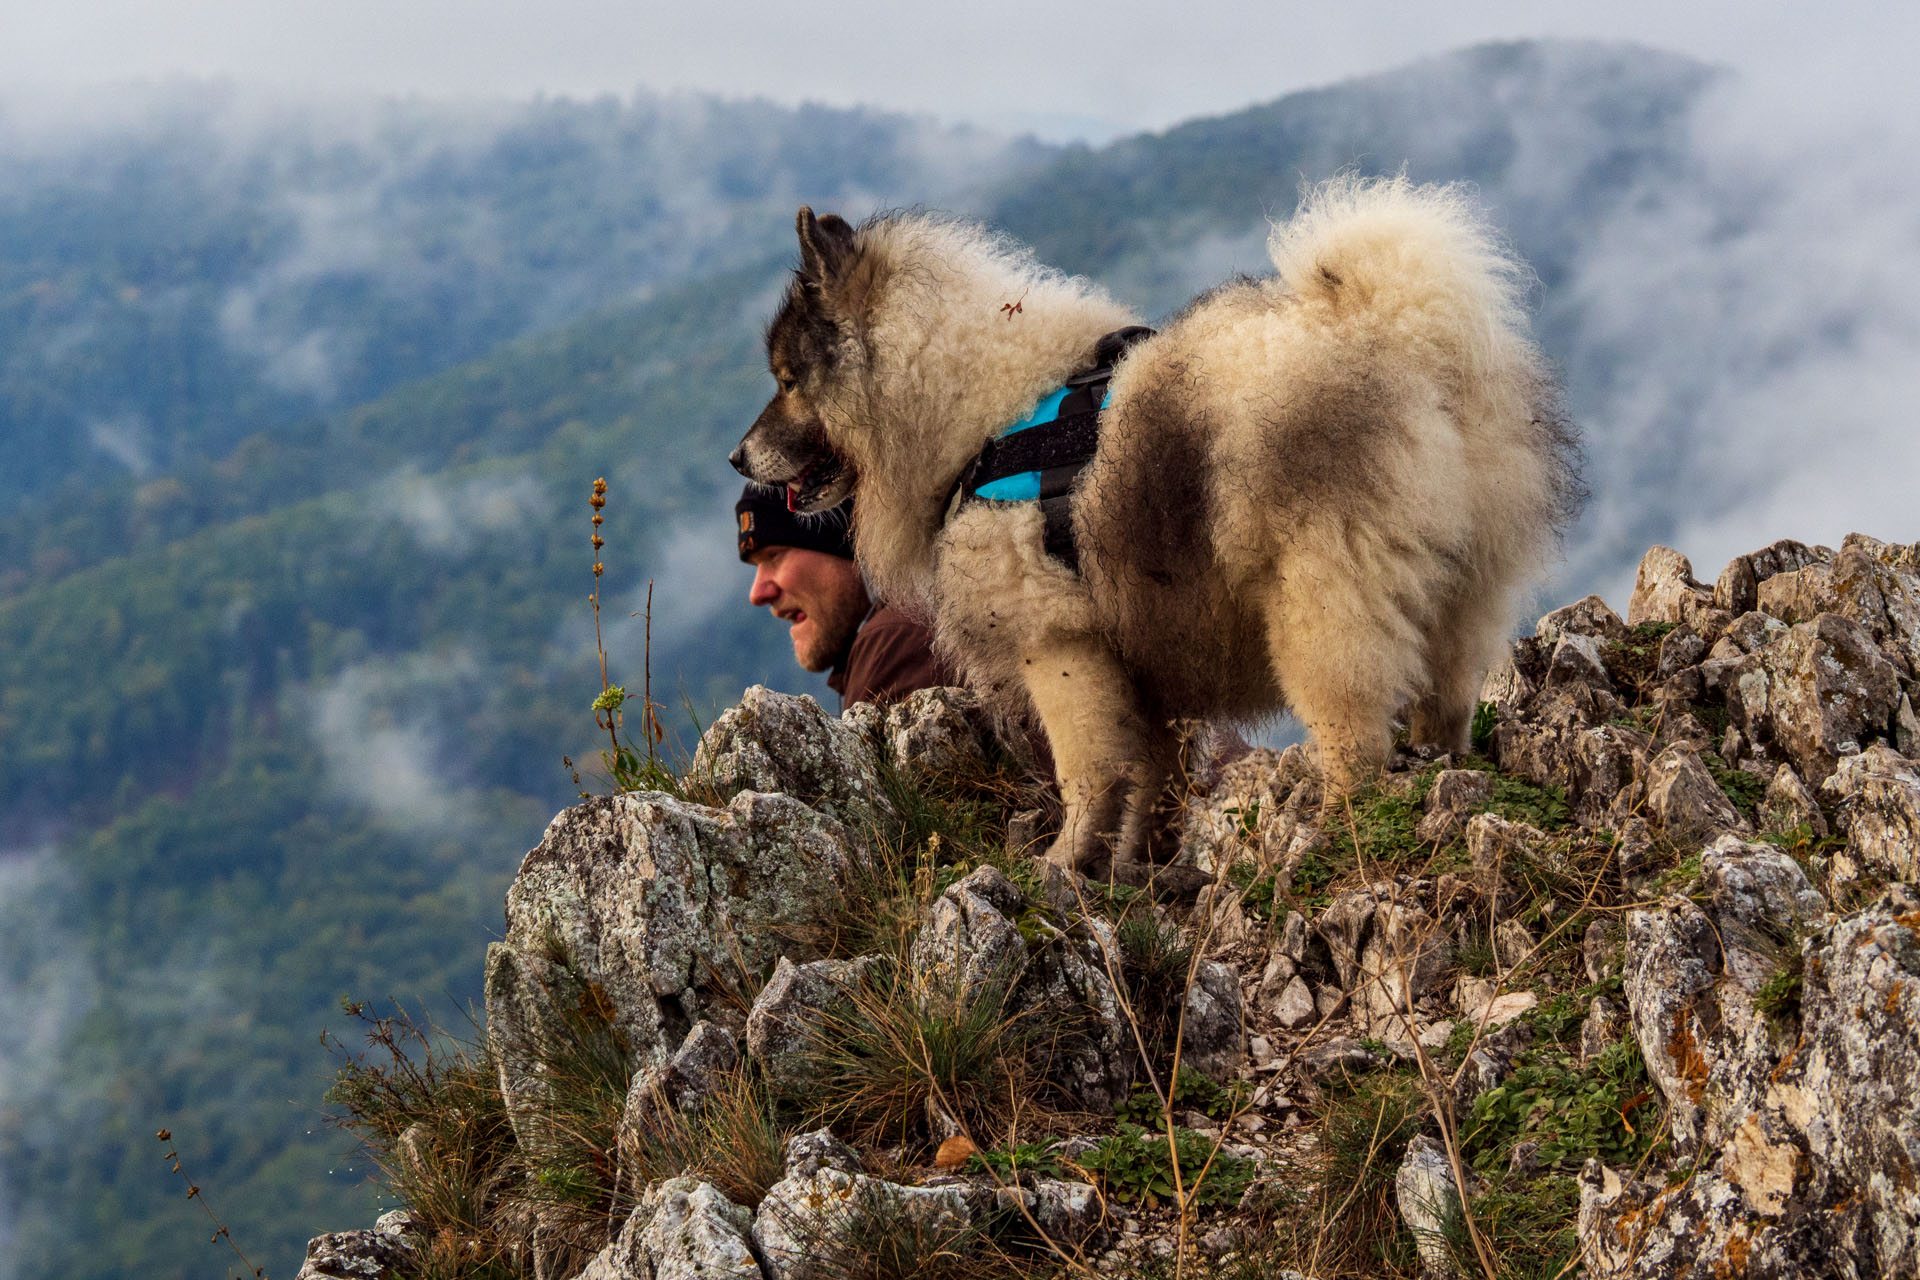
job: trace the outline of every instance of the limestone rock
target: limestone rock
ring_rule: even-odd
[[[1898,658],[1904,658],[1909,674],[1920,677],[1920,544],[1901,545],[1889,544],[1855,533],[1847,536],[1842,545],[1842,555],[1857,552],[1872,563],[1876,584],[1884,608],[1884,635],[1883,646]]]
[[[853,829],[861,829],[872,814],[889,808],[873,753],[854,726],[827,714],[810,696],[782,694],[757,685],[747,688],[740,702],[723,713],[704,733],[688,776],[695,790],[710,789],[725,797],[744,791],[785,794],[836,818]]]
[[[1781,540],[1757,551],[1735,558],[1722,573],[1714,589],[1715,602],[1718,607],[1737,615],[1757,609],[1757,584],[1778,574],[1791,572],[1832,557],[1832,553],[1823,548],[1814,549],[1793,540]]]
[[[979,867],[937,899],[911,947],[915,983],[945,994],[1004,984],[1009,1011],[1035,1011],[1062,1030],[1049,1058],[1053,1078],[1090,1110],[1108,1110],[1126,1097],[1133,1078],[1132,1032],[1107,969],[1119,963],[1118,941],[1109,925],[1097,916],[1084,917],[1066,930],[1039,921],[1040,941],[1030,944],[1014,921],[1024,905],[1020,891],[995,868]],[[1233,979],[1234,1054],[1238,1053],[1239,994],[1237,976]]]
[[[1785,938],[1821,916],[1826,904],[1791,857],[1772,845],[1750,844],[1726,834],[1703,854],[1701,884],[1708,898],[1704,906],[1681,898],[1629,914],[1624,989],[1647,1071],[1669,1105],[1669,1123],[1677,1148],[1684,1154],[1722,1142],[1724,1111],[1713,1104],[1713,1097],[1730,1094],[1756,1058],[1769,1054],[1770,1030],[1753,1007],[1753,995],[1780,966]]]
[[[709,1184],[690,1177],[676,1177],[651,1186],[612,1242],[589,1262],[574,1280],[764,1280],[751,1241],[752,1215]]]
[[[1920,881],[1920,764],[1876,743],[1860,754],[1842,759],[1824,791],[1837,802],[1837,823],[1847,837],[1846,850],[1834,858],[1833,873],[1836,884],[1849,884],[1865,876],[1909,882]]]
[[[831,1018],[844,1017],[861,982],[877,974],[882,962],[878,957],[864,957],[857,961],[823,960],[798,965],[782,955],[773,974],[754,1001],[746,1021],[747,1047],[769,1080],[784,1087],[800,1087],[813,1078],[812,1052],[822,1041]]]
[[[1449,1224],[1458,1220],[1462,1211],[1461,1198],[1444,1148],[1427,1134],[1416,1134],[1410,1141],[1395,1179],[1396,1204],[1403,1222],[1415,1238],[1423,1276],[1443,1280],[1457,1276],[1446,1240]]]
[[[735,1037],[725,1029],[704,1020],[694,1026],[671,1059],[664,1065],[645,1067],[635,1073],[630,1083],[620,1123],[623,1134],[640,1134],[658,1123],[661,1113],[674,1108],[688,1112],[699,1110],[723,1085],[740,1061]]]
[[[542,1062],[553,1046],[604,1034],[636,1069],[664,1064],[697,1019],[736,1016],[714,987],[715,976],[769,969],[789,936],[813,926],[859,854],[839,823],[788,796],[740,793],[725,810],[708,809],[655,793],[631,793],[590,801],[559,814],[507,893],[505,940],[488,948],[485,986],[488,1033],[516,1125],[530,1112],[522,1103],[544,1091]]]
[[[1490,813],[1477,814],[1467,823],[1465,838],[1471,861],[1473,882],[1478,890],[1493,906],[1496,915],[1503,915],[1521,905],[1523,895],[1515,886],[1524,883],[1524,877],[1518,874],[1518,867],[1546,842],[1545,834],[1528,824],[1509,820]]]
[[[1336,898],[1311,922],[1314,930],[1325,944],[1341,991],[1352,991],[1360,975],[1360,956],[1378,900],[1370,888],[1345,892]]]
[[[872,747],[886,755],[896,767],[923,773],[952,774],[980,762],[992,749],[997,740],[989,717],[975,694],[965,688],[929,688],[916,690],[883,708],[873,703],[856,703],[842,714],[841,720],[857,731]]]
[[[1287,983],[1274,1004],[1271,1011],[1275,1021],[1288,1030],[1297,1029],[1314,1021],[1319,1016],[1311,989],[1303,978],[1297,975]]]
[[[1897,672],[1859,623],[1832,613],[1821,613],[1813,621],[1797,624],[1768,644],[1760,654],[1768,679],[1760,702],[1728,703],[1735,721],[1754,741],[1775,744],[1811,786],[1824,781],[1833,771],[1839,757],[1858,752],[1888,729],[1901,693]]]
[[[1701,1280],[1730,1273],[1765,1280],[1812,1275],[1857,1277],[1908,1274],[1920,1249],[1920,1188],[1905,1174],[1920,1158],[1920,939],[1915,936],[1915,898],[1900,887],[1863,912],[1819,925],[1806,940],[1799,1034],[1781,1043],[1752,1035],[1749,1020],[1690,1022],[1702,1057],[1740,1057],[1739,1070],[1702,1077],[1712,1139],[1692,1175],[1679,1186],[1639,1183],[1591,1161],[1582,1173],[1579,1233],[1589,1274],[1604,1280]],[[1796,900],[1805,896],[1782,874],[1765,876],[1742,912],[1783,890]],[[1747,978],[1734,972],[1722,996],[1723,1012],[1739,1015]]]
[[[1385,1040],[1411,1040],[1416,1032],[1407,1022],[1413,1004],[1437,987],[1453,966],[1454,948],[1451,938],[1430,915],[1416,906],[1386,902],[1376,908],[1369,936],[1360,954],[1358,1004],[1372,1035]]]
[[[818,1158],[813,1149],[825,1145],[804,1134],[789,1146],[786,1176],[767,1192],[754,1217],[752,1232],[768,1280],[812,1280],[844,1273],[843,1242],[866,1219],[917,1232],[924,1241],[956,1236],[966,1231],[980,1210],[991,1206],[992,1196],[967,1184],[924,1187],[899,1185],[860,1173],[856,1162]]]
[[[1497,726],[1493,735],[1493,753],[1504,771],[1517,774],[1538,786],[1563,788],[1576,817],[1584,823],[1607,823],[1614,800],[1644,773],[1651,738],[1642,731],[1605,722],[1584,727],[1508,721]]]
[[[1804,828],[1818,838],[1829,834],[1828,824],[1813,793],[1788,764],[1780,764],[1761,802],[1760,813],[1764,829],[1777,834]]]
[[[1416,837],[1424,843],[1439,843],[1450,839],[1461,831],[1469,814],[1487,803],[1492,794],[1494,778],[1492,774],[1479,770],[1449,770],[1440,771],[1426,797],[1424,816],[1417,829]]]
[[[1512,710],[1526,703],[1534,695],[1535,685],[1518,667],[1509,655],[1500,659],[1490,667],[1484,679],[1478,699],[1507,710]]]
[[[968,989],[988,984],[1011,984],[1025,968],[1028,946],[1012,920],[1022,905],[1021,891],[996,868],[986,864],[948,888],[931,906],[927,919],[911,945],[911,957],[915,970],[931,982],[952,989]]]
[[[1689,744],[1671,745],[1651,762],[1646,773],[1645,809],[1671,839],[1682,844],[1699,841],[1720,830],[1744,829],[1748,826],[1703,764],[1697,750]]]
[[[398,1231],[377,1229],[321,1234],[309,1241],[303,1264],[294,1280],[405,1280],[416,1272],[414,1250],[407,1237]]]
[[[1535,638],[1551,649],[1567,634],[1605,641],[1619,641],[1626,636],[1627,628],[1616,613],[1597,595],[1589,595],[1576,602],[1553,611],[1539,619],[1535,628]]]
[[[1714,606],[1714,592],[1694,579],[1690,561],[1678,552],[1660,545],[1647,550],[1639,565],[1627,615],[1628,626],[1646,622],[1688,622],[1696,611]]]
[[[1241,995],[1237,970],[1219,962],[1203,961],[1198,965],[1183,1002],[1182,1061],[1212,1079],[1223,1082],[1233,1077],[1245,1057]]]

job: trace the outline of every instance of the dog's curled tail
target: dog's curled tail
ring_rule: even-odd
[[[1430,340],[1443,341],[1468,373],[1487,373],[1516,354],[1513,343],[1528,351],[1525,297],[1533,273],[1500,241],[1469,192],[1459,185],[1419,185],[1402,176],[1372,179],[1345,174],[1307,189],[1293,218],[1272,228],[1268,249],[1282,282],[1296,299],[1325,303],[1336,315],[1366,312],[1389,322],[1397,316],[1417,317],[1416,328]]]

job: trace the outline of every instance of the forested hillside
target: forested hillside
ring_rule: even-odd
[[[728,450],[770,389],[759,348],[802,200],[857,217],[890,204],[930,204],[989,219],[1157,317],[1232,270],[1264,271],[1265,218],[1289,211],[1300,183],[1350,167],[1472,182],[1540,275],[1540,326],[1587,434],[1595,507],[1571,543],[1559,590],[1589,590],[1687,521],[1716,521],[1755,485],[1716,454],[1749,347],[1780,353],[1762,374],[1800,377],[1878,314],[1828,274],[1823,308],[1798,305],[1801,273],[1752,271],[1794,227],[1761,199],[1793,178],[1748,166],[1727,180],[1694,117],[1725,81],[1703,66],[1641,49],[1550,44],[1492,46],[1105,147],[1056,150],[875,114],[669,98],[491,107],[382,106],[353,121],[205,92],[57,128],[0,107],[0,1277],[202,1276],[220,1265],[150,1135],[165,1124],[236,1234],[283,1277],[312,1229],[369,1219],[357,1172],[320,1116],[339,999],[402,999],[459,1025],[517,860],[575,789],[561,756],[591,767],[598,744],[586,495],[596,475],[610,480],[604,609],[612,680],[641,683],[646,583],[656,581],[651,666],[670,726],[691,725],[754,681],[818,691],[792,664],[782,630],[748,611],[730,537]],[[1650,246],[1686,266],[1684,290],[1634,267]],[[1917,532],[1865,509],[1859,522],[1892,539]],[[1819,455],[1789,473],[1800,483],[1843,464]]]

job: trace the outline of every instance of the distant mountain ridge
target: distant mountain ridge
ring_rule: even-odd
[[[652,95],[465,111],[408,101],[384,104],[357,119],[272,107],[213,88],[167,94],[135,120],[87,128],[19,123],[0,99],[0,513],[81,473],[123,469],[143,477],[222,455],[245,435],[368,398],[650,287],[714,271],[775,251],[784,219],[801,200],[859,205],[935,197],[1045,155],[1045,148],[880,112]]]

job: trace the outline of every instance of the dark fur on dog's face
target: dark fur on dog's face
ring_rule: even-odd
[[[737,470],[757,482],[787,489],[789,509],[815,513],[833,508],[852,491],[855,475],[847,460],[830,444],[819,407],[826,386],[843,357],[848,333],[828,293],[842,284],[860,259],[854,229],[832,213],[818,219],[803,205],[796,220],[803,259],[767,332],[768,361],[778,389],[729,459]]]

